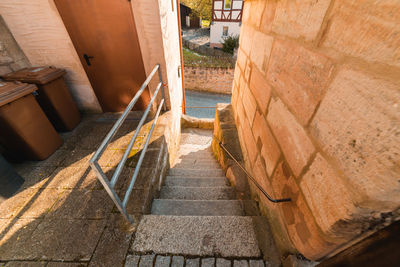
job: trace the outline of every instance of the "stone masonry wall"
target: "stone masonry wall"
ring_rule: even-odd
[[[6,74],[10,72],[14,71],[30,66],[30,64],[23,52],[18,45],[8,28],[5,22],[0,15],[0,75]]]
[[[377,229],[399,219],[400,195],[400,104],[400,2],[394,0],[378,1],[370,0],[322,1],[256,0],[246,0],[244,6],[239,52],[234,76],[232,103],[240,141],[246,167],[258,180],[265,190],[276,198],[291,197],[292,203],[273,204],[267,201],[256,189],[252,189],[253,196],[259,199],[264,213],[270,218],[278,245],[288,253],[299,252],[310,259],[317,260],[330,256]]]
[[[234,69],[226,68],[214,68],[194,67],[184,66],[185,87],[188,89],[194,89],[194,90],[211,92],[225,94],[232,94],[232,83],[234,75]]]

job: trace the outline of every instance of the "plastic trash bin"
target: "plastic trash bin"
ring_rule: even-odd
[[[80,123],[80,114],[68,90],[63,77],[66,72],[62,69],[58,69],[53,67],[34,67],[32,68],[26,68],[18,71],[3,75],[3,79],[7,81],[18,81],[35,84],[38,88],[37,94],[38,92],[37,100],[45,113],[57,131],[71,131]]]
[[[40,107],[32,93],[37,90],[36,86],[31,84],[12,82],[0,83],[0,142],[6,150],[7,155],[14,159],[21,159],[42,160],[48,158],[62,144],[62,140]]]

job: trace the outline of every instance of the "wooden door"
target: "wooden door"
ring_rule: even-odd
[[[131,9],[130,2],[126,0],[55,0],[56,5],[79,56],[97,97],[104,112],[111,112],[122,111],[130,101],[146,78],[135,25]],[[140,101],[135,105],[135,109],[144,109],[147,105],[149,101],[149,95],[148,90],[145,90]]]

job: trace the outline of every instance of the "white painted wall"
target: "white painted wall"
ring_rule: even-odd
[[[66,80],[70,90],[80,110],[101,112],[101,108],[79,59],[75,49],[53,1],[49,0],[0,0],[0,11],[6,23],[17,42],[33,66],[46,65],[50,65],[66,69],[67,73]]]
[[[170,163],[174,160],[174,156],[177,152],[180,141],[180,137],[182,106],[183,95],[182,80],[183,71],[180,71],[178,76],[178,69],[181,64],[180,47],[179,39],[180,41],[179,31],[177,5],[176,0],[170,1],[162,0],[158,0],[159,6],[159,13],[161,24],[162,37],[164,50],[168,83],[168,89],[169,93],[172,117],[169,125],[172,137],[170,139],[175,143],[171,144],[168,144],[170,155]]]
[[[136,0],[131,2],[134,19],[138,35],[138,38],[145,70],[147,77],[151,72],[156,64],[160,64],[161,68],[163,83],[168,84],[166,64],[162,36],[160,17],[155,15],[159,13],[159,6],[157,0]],[[158,84],[158,75],[150,81],[149,88],[152,95]],[[169,97],[168,88],[165,88],[165,93],[167,100],[167,104],[169,107]],[[160,99],[159,97],[158,102],[159,104]]]
[[[240,23],[238,22],[223,22],[215,21],[217,22],[212,22],[212,24],[210,27],[210,43],[211,47],[214,44],[219,44],[223,42],[223,28],[224,26],[228,26],[228,35],[239,35],[240,33]]]

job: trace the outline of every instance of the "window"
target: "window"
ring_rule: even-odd
[[[232,0],[225,0],[224,9],[231,9],[231,4]]]
[[[228,26],[224,26],[223,28],[223,32],[222,35],[224,36],[228,36]]]

